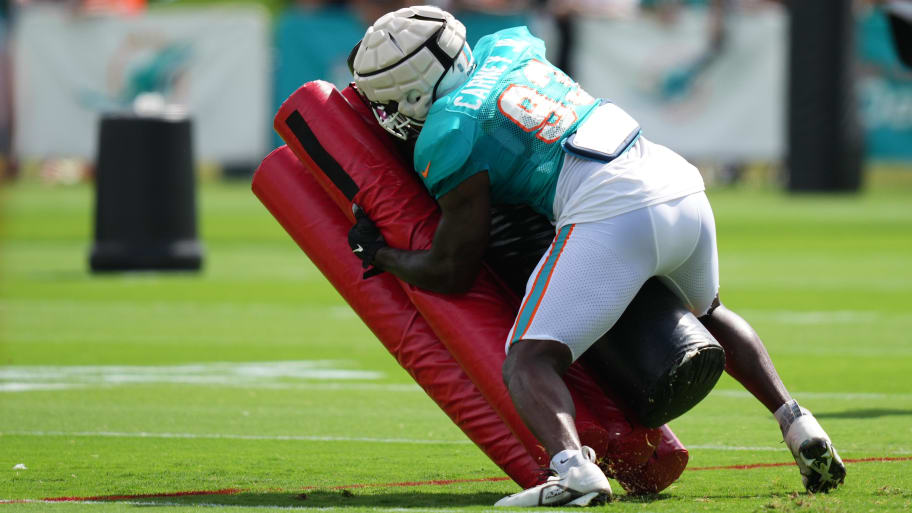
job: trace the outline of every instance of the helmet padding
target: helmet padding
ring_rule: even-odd
[[[465,27],[449,13],[432,6],[416,6],[401,9],[384,15],[373,24],[353,52],[350,62],[356,86],[375,107],[375,113],[382,126],[398,137],[407,138],[401,128],[419,129],[432,104],[436,99],[464,83],[475,66],[471,51],[465,40]],[[410,120],[392,119],[400,115],[405,116]]]

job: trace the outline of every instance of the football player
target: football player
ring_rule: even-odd
[[[843,481],[845,469],[830,440],[815,418],[792,399],[779,377],[762,342],[747,322],[719,302],[719,278],[714,219],[699,171],[674,152],[645,138],[636,121],[616,105],[589,95],[576,82],[545,59],[545,45],[524,27],[506,29],[480,39],[473,52],[465,40],[465,27],[450,14],[435,7],[408,7],[383,15],[366,32],[349,59],[357,89],[367,99],[380,125],[397,138],[414,142],[414,168],[442,210],[430,250],[410,251],[389,247],[372,221],[361,212],[348,237],[352,249],[364,262],[422,288],[445,293],[467,291],[479,271],[489,232],[490,204],[526,204],[555,223],[556,237],[529,279],[524,298],[507,341],[503,378],[521,418],[550,454],[553,475],[540,485],[501,499],[498,506],[586,505],[604,502],[612,491],[590,448],[581,446],[575,427],[573,402],[561,377],[568,367],[613,325],[648,278],[660,278],[704,324],[726,350],[726,369],[775,415],[809,492],[827,491]]]

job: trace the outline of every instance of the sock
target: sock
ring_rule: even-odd
[[[780,426],[782,432],[784,437],[788,432],[789,428],[796,419],[803,415],[811,415],[810,411],[804,408],[799,406],[796,400],[792,399],[778,408],[774,414]]]
[[[564,474],[568,470],[573,467],[581,465],[584,461],[583,455],[580,450],[574,450],[565,450],[558,453],[551,459],[550,466],[551,468],[560,474]]]

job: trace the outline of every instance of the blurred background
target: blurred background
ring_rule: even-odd
[[[501,28],[524,24],[547,43],[550,59],[567,71],[592,94],[613,100],[637,118],[650,138],[669,146],[698,164],[709,183],[716,185],[753,182],[799,190],[857,190],[865,185],[865,170],[912,170],[912,69],[902,64],[889,13],[908,11],[908,2],[828,1],[779,2],[754,0],[458,0],[433,2],[455,13],[466,24],[470,42]],[[271,129],[271,117],[285,97],[307,80],[326,79],[343,88],[350,79],[344,60],[367,26],[381,14],[410,3],[398,1],[254,0],[0,0],[0,175],[5,180],[33,180],[61,184],[91,181],[98,151],[98,125],[101,115],[145,105],[179,105],[193,117],[193,151],[201,179],[249,178],[259,161],[280,142]]]
[[[348,83],[347,54],[375,18],[405,3],[391,0],[0,0],[0,471],[0,500],[242,488],[257,492],[218,499],[241,505],[317,506],[447,507],[490,503],[507,491],[505,484],[474,482],[499,471],[478,451],[463,451],[464,436],[422,393],[250,190],[250,178],[260,161],[279,144],[271,119],[282,101],[304,82],[324,78],[343,88]],[[821,418],[847,462],[910,456],[912,279],[912,0],[456,0],[440,3],[466,23],[470,43],[497,29],[523,24],[546,42],[550,57],[592,94],[615,101],[639,121],[647,137],[679,152],[700,167],[717,217],[723,301],[755,324],[792,392]],[[795,495],[800,483],[792,468],[757,468],[759,474],[697,472],[660,502],[681,511],[700,509],[810,511],[909,510],[909,461],[853,466],[852,484],[831,497]],[[715,392],[673,427],[692,452],[694,467],[789,461],[768,412],[725,376]],[[464,478],[472,482],[455,491],[368,490],[333,490],[348,483],[421,481]],[[186,272],[93,273],[88,270],[180,269]],[[302,485],[328,487],[333,493],[300,493]]]

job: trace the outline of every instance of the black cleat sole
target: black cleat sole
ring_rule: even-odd
[[[808,466],[808,470],[806,488],[809,493],[826,493],[843,483],[846,473],[845,466],[834,456],[835,452],[830,453],[830,447],[826,440],[820,439],[813,439],[805,442],[799,449],[801,456],[812,464]],[[821,472],[815,468],[824,467]],[[826,479],[822,479],[824,474],[828,475]]]

